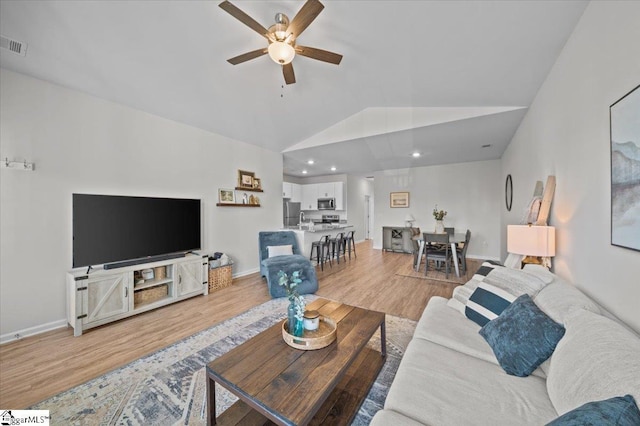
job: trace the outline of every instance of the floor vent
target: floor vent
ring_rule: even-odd
[[[7,37],[3,35],[0,35],[0,48],[8,50],[14,53],[22,56],[26,56],[27,44]]]

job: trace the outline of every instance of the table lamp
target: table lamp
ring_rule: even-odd
[[[549,226],[537,226],[530,224],[528,225],[508,225],[507,246],[507,252],[522,255],[526,256],[522,260],[523,267],[526,264],[544,264],[543,257],[551,257],[555,256],[555,227]]]
[[[407,214],[405,217],[405,222],[407,223],[407,227],[413,227],[413,223],[415,220],[415,218],[411,215],[413,214]]]

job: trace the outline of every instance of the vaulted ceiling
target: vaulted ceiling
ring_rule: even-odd
[[[345,55],[339,67],[297,55],[293,62],[297,83],[285,86],[280,66],[265,56],[234,66],[225,59],[266,46],[267,41],[218,7],[218,1],[4,1],[0,1],[0,29],[2,35],[28,44],[26,57],[0,50],[0,66],[16,71],[284,154],[284,173],[301,177],[305,167],[309,176],[330,174],[329,167],[336,167],[335,173],[368,174],[377,170],[500,158],[588,2],[581,1],[323,1],[325,8],[298,39],[299,44],[330,50]],[[293,18],[304,1],[231,1],[267,28],[279,11]],[[422,153],[420,159],[410,156],[415,151]]]

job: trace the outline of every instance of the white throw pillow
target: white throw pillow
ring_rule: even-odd
[[[269,258],[277,256],[288,255],[292,255],[293,253],[292,249],[292,245],[283,245],[281,246],[267,246],[268,252],[268,256]]]

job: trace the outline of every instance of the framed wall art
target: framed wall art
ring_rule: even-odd
[[[261,186],[261,180],[259,178],[255,178],[254,176],[253,181],[253,189],[262,189]]]
[[[238,170],[238,186],[244,188],[253,188],[253,181],[255,174],[252,172],[245,171],[241,170]]]
[[[640,84],[610,106],[611,177],[611,244],[635,250],[640,251]]]
[[[390,208],[409,208],[409,192],[390,192]]]
[[[219,189],[218,192],[219,203],[224,204],[234,204],[236,203],[235,198],[235,190],[233,189]]]

